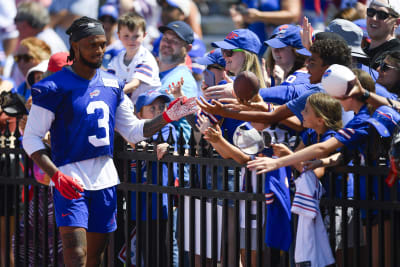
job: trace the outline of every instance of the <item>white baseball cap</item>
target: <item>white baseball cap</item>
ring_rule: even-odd
[[[249,155],[253,155],[257,153],[263,149],[264,147],[264,142],[262,137],[258,131],[254,128],[252,127],[250,123],[246,122],[236,128],[236,129],[233,136],[233,144],[238,147],[241,151]]]
[[[352,70],[345,66],[337,64],[333,64],[327,69],[323,75],[321,82],[323,88],[326,92],[328,94],[335,97],[342,97],[347,95],[354,86],[356,82],[356,77]]]

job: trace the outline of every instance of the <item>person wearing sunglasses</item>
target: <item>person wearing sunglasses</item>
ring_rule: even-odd
[[[211,44],[213,47],[220,48],[226,63],[225,70],[236,76],[241,72],[246,70],[254,73],[260,81],[260,87],[262,88],[266,87],[263,73],[258,55],[262,45],[256,34],[247,29],[237,29],[228,34],[223,41],[218,41]],[[203,91],[204,96],[206,99],[233,98],[233,83],[231,82],[226,84],[209,87]]]
[[[15,53],[14,58],[15,63],[23,77],[26,77],[29,70],[43,61],[49,59],[51,54],[51,49],[49,45],[45,42],[35,37],[29,37],[22,40],[19,47]],[[31,95],[30,86],[24,81],[19,84],[17,89],[17,93],[23,96],[27,100]]]
[[[389,91],[398,95],[400,94],[400,51],[390,51],[385,54],[384,60],[379,63],[378,70],[379,75],[378,77],[377,82],[386,87]],[[400,102],[398,98],[396,100],[381,96],[374,93],[368,93],[364,88],[360,87],[356,87],[350,92],[349,96],[366,98],[366,102],[376,108],[382,105],[386,105],[390,106],[394,108],[398,111],[400,111]]]
[[[362,63],[376,70],[382,60],[382,55],[384,52],[391,51],[400,50],[400,40],[395,38],[395,31],[398,27],[400,23],[400,2],[396,0],[373,0],[367,9],[367,31],[371,41],[364,49],[365,53],[370,57]]]

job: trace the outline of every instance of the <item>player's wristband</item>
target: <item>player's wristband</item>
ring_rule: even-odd
[[[163,119],[168,123],[172,122],[172,121],[169,117],[165,111],[162,113],[162,115]]]

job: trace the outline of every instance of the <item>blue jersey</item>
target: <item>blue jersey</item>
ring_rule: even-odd
[[[328,130],[321,135],[320,134],[319,141],[318,140],[318,135],[316,131],[312,129],[306,129],[301,135],[302,141],[305,146],[309,146],[320,142],[323,142],[329,139],[335,135],[337,133],[333,130]]]
[[[356,149],[364,155],[365,144],[364,140],[365,141],[368,136],[368,132],[369,124],[366,119],[370,118],[369,110],[365,104],[359,111],[358,113],[354,115],[353,119],[346,124],[344,128],[338,130],[334,137],[346,147],[346,148],[351,150]]]
[[[56,166],[62,166],[66,164],[94,158],[105,155],[112,157],[115,119],[115,115],[117,108],[124,98],[123,89],[124,84],[113,75],[99,69],[91,80],[87,80],[79,76],[67,68],[63,68],[62,70],[36,83],[32,89],[33,104],[41,107],[50,111],[54,114],[54,120],[50,128],[52,153],[52,158]]]
[[[288,251],[292,242],[291,223],[291,209],[289,187],[289,181],[291,178],[291,171],[290,167],[283,167],[276,170],[266,173],[265,182],[265,193],[267,208],[266,234],[265,241],[268,246]]]
[[[287,79],[280,85],[268,88],[262,88],[259,92],[264,101],[282,105],[298,97],[305,92],[315,85],[310,84],[309,78],[309,74],[301,71],[297,71],[290,75],[289,75]]]

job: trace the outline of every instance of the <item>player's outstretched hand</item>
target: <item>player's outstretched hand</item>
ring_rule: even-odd
[[[166,111],[164,111],[162,117],[163,115],[164,120],[168,122],[169,123],[173,121],[176,121],[190,114],[196,113],[198,109],[196,101],[196,97],[188,98],[185,97],[187,96],[183,96],[176,99],[170,103]]]
[[[57,171],[53,176],[51,179],[55,185],[56,188],[61,194],[64,197],[71,200],[80,198],[81,196],[80,192],[83,192],[83,188],[76,179],[67,175],[66,175],[59,171]]]
[[[256,157],[256,159],[248,162],[247,165],[247,169],[248,167],[251,171],[256,170],[258,175],[259,174],[265,173],[279,168],[282,167],[278,165],[278,159],[267,157]]]

